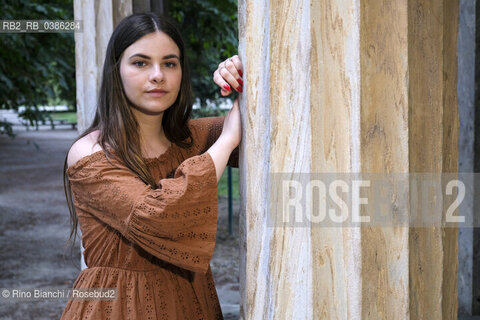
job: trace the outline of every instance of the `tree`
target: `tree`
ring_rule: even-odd
[[[15,109],[22,105],[29,107],[53,103],[63,102],[75,109],[75,62],[73,33],[0,33],[0,108]],[[0,8],[2,8],[1,20],[73,20],[73,3],[69,0],[41,1],[13,0],[0,0]],[[31,112],[32,117],[39,113]]]
[[[213,83],[212,78],[213,72],[221,61],[237,53],[238,40],[237,35],[237,0],[184,0],[182,1],[168,1],[168,13],[170,17],[177,21],[187,46],[189,62],[192,70],[192,83],[195,96],[200,100],[203,106],[207,100],[215,100],[221,97],[217,86]]]

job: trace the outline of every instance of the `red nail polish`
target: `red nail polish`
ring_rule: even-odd
[[[243,92],[243,90],[242,86],[238,86],[236,90],[241,93]]]
[[[241,77],[243,77],[243,72],[240,68],[238,71],[238,72]]]
[[[243,85],[243,80],[239,78],[238,77],[237,81],[242,87]]]
[[[225,86],[224,84],[224,89],[228,91],[232,90],[231,89],[229,85],[227,83]]]

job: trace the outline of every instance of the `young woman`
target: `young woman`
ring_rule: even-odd
[[[65,160],[64,176],[65,188],[73,225],[71,236],[76,237],[77,224],[81,227],[85,261],[88,267],[80,273],[74,284],[74,288],[117,288],[117,300],[69,300],[61,319],[223,319],[209,264],[214,251],[217,221],[217,184],[229,160],[231,165],[237,165],[236,149],[241,139],[241,125],[238,105],[236,101],[227,116],[190,120],[193,100],[184,44],[177,29],[164,18],[150,13],[132,15],[121,21],[114,31],[108,44],[96,114],[93,123],[72,145]],[[239,57],[235,56],[220,64],[214,75],[214,80],[222,89],[222,95],[226,96],[234,90],[242,92],[242,66]]]

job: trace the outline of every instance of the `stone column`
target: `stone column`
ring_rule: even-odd
[[[245,66],[245,89],[241,103],[244,134],[241,152],[241,257],[241,316],[245,319],[457,319],[457,228],[409,228],[405,225],[346,227],[325,227],[306,220],[299,224],[272,225],[270,218],[281,210],[282,188],[275,185],[275,175],[281,173],[293,179],[321,173],[431,173],[456,172],[458,159],[457,62],[458,0],[281,0],[275,1],[239,0],[240,55]],[[396,193],[385,213],[392,216],[400,213],[408,215],[414,200],[407,183]]]
[[[77,103],[78,130],[81,132],[89,126],[95,114],[98,91],[100,86],[101,76],[107,44],[115,26],[119,21],[132,12],[132,6],[131,1],[114,0],[110,1],[84,1],[74,0],[74,19],[83,21],[83,33],[75,33],[76,71]]]
[[[86,1],[74,0],[74,19],[83,21],[83,32],[75,34],[76,89],[77,115],[78,130],[80,134],[92,123],[95,113],[98,93],[100,86],[102,70],[105,57],[105,53],[109,39],[113,31],[114,27],[119,21],[132,12],[132,7],[131,0],[125,1],[120,0],[104,1],[98,1],[90,0]],[[82,270],[86,267],[83,257],[83,245],[81,248],[81,260]]]

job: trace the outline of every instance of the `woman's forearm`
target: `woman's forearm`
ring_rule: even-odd
[[[210,155],[215,165],[217,178],[217,184],[220,179],[228,162],[231,152],[236,148],[231,146],[233,145],[220,137],[207,151]]]

